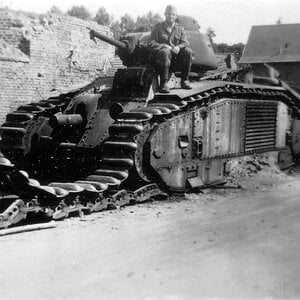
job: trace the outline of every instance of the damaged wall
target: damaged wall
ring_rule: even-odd
[[[111,62],[114,58],[114,47],[98,40],[90,40],[89,29],[97,30],[103,34],[112,35],[107,27],[101,26],[94,22],[90,22],[64,15],[49,14],[45,15],[40,15],[29,13],[12,11],[7,9],[0,9],[0,94],[0,123],[3,123],[5,115],[22,104],[48,98],[51,90],[63,88],[74,84],[87,83],[100,76],[105,76],[110,72]]]

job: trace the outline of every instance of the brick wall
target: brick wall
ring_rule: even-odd
[[[74,84],[87,83],[98,77],[109,74],[109,67],[114,57],[114,47],[98,40],[94,41],[89,38],[89,29],[95,29],[103,34],[112,35],[108,28],[94,23],[63,15],[57,15],[53,14],[43,15],[0,9],[0,123],[2,124],[7,113],[22,104],[48,98],[51,90],[63,88]]]

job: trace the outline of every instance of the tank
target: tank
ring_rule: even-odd
[[[0,130],[2,140],[0,146],[3,156],[0,160],[0,178],[2,194],[2,213],[0,217],[0,227],[6,227],[37,216],[49,219],[60,219],[75,214],[89,213],[145,201],[154,197],[160,197],[172,192],[184,192],[225,183],[230,172],[244,157],[254,157],[274,161],[282,168],[289,168],[300,150],[297,146],[299,130],[299,99],[296,94],[280,86],[254,85],[236,81],[239,70],[211,74],[205,77],[205,71],[217,69],[213,51],[206,38],[198,31],[194,21],[187,17],[183,17],[192,48],[196,54],[191,76],[192,90],[180,90],[180,76],[175,72],[169,80],[173,88],[169,94],[157,93],[158,77],[154,67],[149,60],[146,46],[148,33],[131,34],[118,41],[91,30],[91,38],[98,38],[115,46],[126,68],[117,70],[111,88],[95,93],[96,82],[82,89],[75,90],[57,97],[22,106],[8,115]]]

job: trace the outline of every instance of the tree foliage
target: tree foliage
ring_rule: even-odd
[[[163,21],[162,17],[158,14],[153,14],[153,12],[149,11],[146,15],[140,16],[138,16],[136,21],[135,24],[135,31],[138,32],[144,32],[151,31],[155,24],[156,24]]]
[[[206,34],[210,42],[211,46],[212,46],[214,51],[216,52],[216,49],[215,44],[213,40],[213,38],[217,37],[216,36],[215,32],[212,28],[208,27],[210,28],[207,28]]]
[[[207,28],[206,34],[211,42],[213,42],[213,38],[217,37],[216,36],[214,29],[213,29],[209,27],[210,28]]]
[[[240,58],[240,55],[241,57],[245,45],[242,43],[238,43],[231,45],[226,44],[228,43],[214,43],[213,39],[217,36],[216,35],[215,30],[211,28],[207,28],[206,34],[208,37],[212,45],[215,52],[224,54],[227,53],[234,53],[235,55],[235,57]]]
[[[242,54],[243,50],[245,46],[243,43],[238,43],[231,45],[229,45],[225,43],[218,43],[220,44],[215,44],[215,51],[218,53],[234,53],[235,55],[235,57],[240,58]]]
[[[110,26],[113,20],[113,16],[108,13],[104,7],[100,7],[97,12],[95,18],[94,16],[94,21],[98,23],[100,25]]]
[[[64,14],[62,12],[57,6],[53,5],[48,12],[50,13],[57,14]]]
[[[151,31],[155,24],[156,24],[163,21],[163,18],[158,14],[153,14],[153,12],[149,11],[146,15],[140,16],[137,17],[136,21],[128,14],[124,14],[126,15],[122,16],[120,22],[118,21],[112,22],[111,27],[110,27],[112,31],[114,34],[115,38],[118,38],[123,35],[127,33],[134,32],[146,32]]]
[[[115,38],[118,39],[123,35],[123,31],[122,31],[120,22],[118,21],[116,21],[112,23],[110,27],[111,31],[112,31]]]
[[[146,15],[139,16],[135,20],[128,14],[123,15],[120,20],[113,21],[113,16],[108,13],[105,7],[100,7],[97,12],[93,20],[101,25],[109,26],[115,37],[117,39],[127,33],[134,32],[146,32],[151,31],[154,26],[158,23],[163,21],[163,18],[157,13],[154,14],[151,10]],[[231,45],[226,44],[228,43],[214,43],[214,39],[216,36],[215,30],[209,26],[206,31],[206,35],[207,35],[216,53],[234,53],[236,57],[240,57],[243,51],[245,45],[242,43],[238,43]],[[66,13],[72,16],[86,20],[91,19],[91,15],[89,11],[83,6],[74,6]],[[61,13],[60,9],[56,6],[52,6],[49,12],[56,13]],[[276,23],[279,24],[281,23],[281,18],[279,18]]]
[[[135,22],[133,18],[128,14],[125,14],[125,15],[121,17],[121,23],[120,21],[121,30],[124,32],[134,32],[135,30]]]
[[[91,15],[89,11],[83,6],[82,5],[80,6],[74,6],[69,10],[67,12],[68,15],[79,18],[85,20],[91,19]]]

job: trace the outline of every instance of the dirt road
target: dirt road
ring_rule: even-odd
[[[218,190],[201,194],[191,194],[161,202],[148,203],[117,210],[87,216],[82,219],[76,218],[60,222],[57,228],[43,231],[24,233],[0,238],[0,253],[1,265],[0,280],[1,284],[0,299],[194,299],[215,297],[220,298],[230,297],[241,298],[300,297],[300,238],[300,177],[294,177],[272,186],[265,186],[257,190]]]

